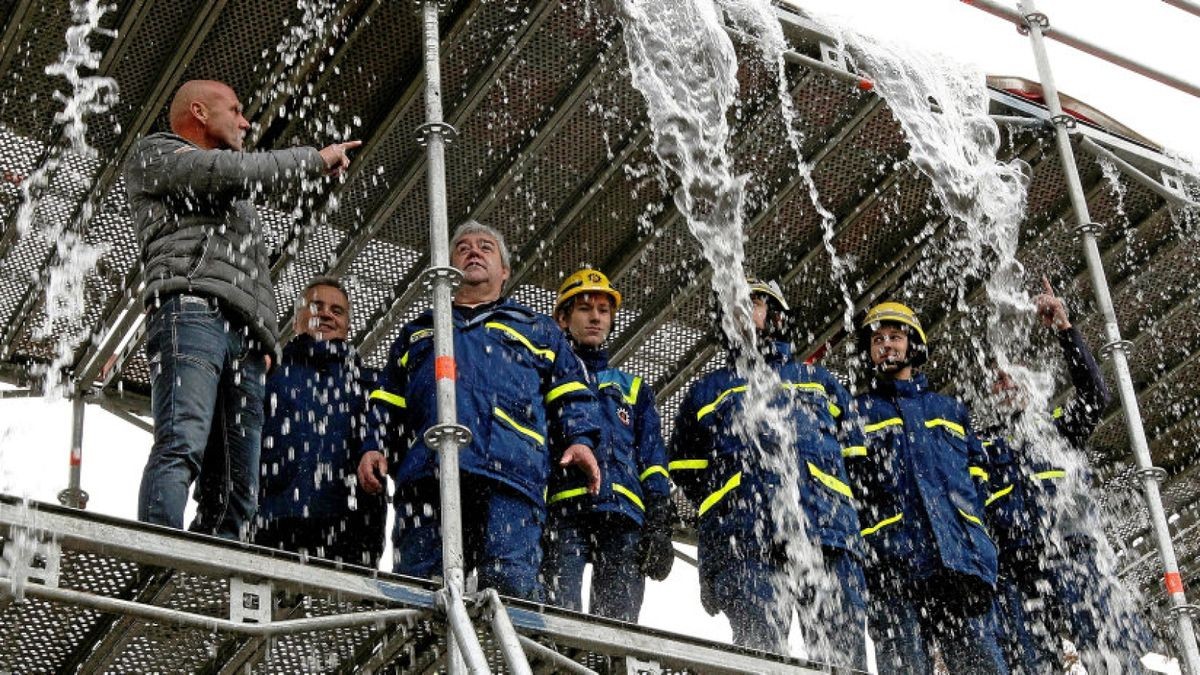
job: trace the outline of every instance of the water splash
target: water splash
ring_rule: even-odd
[[[1091,475],[1085,456],[1068,445],[1049,417],[1061,355],[1038,346],[1033,331],[1037,322],[1035,306],[1028,289],[1035,286],[1016,257],[1030,171],[1022,160],[998,161],[1000,131],[988,115],[989,99],[983,74],[942,57],[906,49],[834,26],[847,60],[872,80],[906,134],[910,148],[909,161],[928,178],[947,221],[940,254],[915,271],[912,288],[949,288],[954,307],[964,314],[960,322],[946,322],[946,332],[960,330],[973,337],[964,353],[951,355],[983,375],[964,384],[966,397],[997,411],[1013,446],[1045,463],[1066,470],[1039,529],[1046,534],[1039,553],[1045,562],[1064,561],[1077,578],[1092,578],[1073,552],[1081,539],[1091,540],[1100,574],[1088,593],[1097,623],[1101,625],[1100,645],[1089,645],[1082,655],[1096,673],[1122,663],[1115,650],[1135,613],[1130,596],[1117,579],[1113,552],[1104,536],[1100,511],[1089,497]],[[1020,400],[1005,403],[989,394],[993,367],[1008,373],[1019,386]],[[970,309],[970,280],[983,280],[982,309]],[[1099,616],[1099,606],[1108,608],[1105,616]]]
[[[63,103],[63,109],[55,114],[54,123],[61,125],[65,148],[56,148],[42,165],[21,183],[22,200],[17,215],[17,231],[20,238],[35,236],[53,244],[56,263],[48,270],[45,286],[45,321],[33,331],[35,339],[45,339],[60,331],[67,331],[56,343],[55,357],[44,371],[46,393],[49,400],[54,401],[63,394],[62,369],[72,361],[74,348],[89,336],[89,329],[80,324],[88,305],[85,279],[107,251],[107,246],[88,243],[80,232],[93,217],[96,206],[91,200],[84,200],[77,219],[78,227],[69,227],[72,223],[53,217],[42,217],[40,204],[52,178],[68,168],[63,153],[94,159],[98,153],[87,142],[88,120],[108,111],[119,100],[116,80],[86,73],[99,67],[102,54],[91,47],[91,40],[98,36],[114,37],[116,32],[100,27],[101,19],[116,6],[100,4],[98,0],[72,0],[71,9],[74,24],[66,30],[66,50],[60,53],[58,61],[44,68],[47,75],[63,77],[70,87],[66,92],[55,90],[54,98]],[[86,182],[87,176],[70,176],[73,181]]]
[[[729,151],[731,132],[726,115],[738,96],[736,53],[721,18],[722,8],[764,28],[769,10],[763,3],[741,3],[694,0],[625,0],[619,6],[633,83],[646,100],[655,155],[680,182],[673,199],[711,268],[711,287],[718,303],[720,324],[737,371],[747,382],[742,415],[732,421],[739,436],[752,450],[754,461],[782,479],[769,505],[774,532],[755,532],[759,539],[785,545],[793,575],[776,582],[790,589],[798,584],[817,589],[816,598],[830,599],[834,582],[824,574],[820,547],[808,537],[799,495],[800,483],[795,453],[776,450],[796,447],[796,430],[790,418],[796,411],[777,397],[782,384],[776,372],[768,367],[758,349],[744,264],[744,201],[748,177],[735,175]],[[820,634],[821,621],[804,621],[805,629],[818,629],[808,636],[808,648],[823,652],[829,638]],[[781,67],[782,35],[768,30],[766,39],[776,41],[766,48]],[[790,112],[790,95],[781,83],[781,107]],[[764,505],[750,504],[745,507],[760,510]]]

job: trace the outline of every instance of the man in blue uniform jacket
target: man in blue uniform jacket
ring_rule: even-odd
[[[554,314],[592,378],[591,385],[601,404],[602,442],[595,450],[602,477],[600,494],[588,495],[584,476],[573,470],[554,470],[549,491],[550,519],[546,537],[543,569],[548,602],[579,612],[582,608],[582,578],[587,562],[593,565],[590,608],[592,614],[636,623],[643,600],[645,575],[660,581],[668,576],[675,556],[671,538],[673,516],[666,455],[653,391],[641,378],[610,366],[605,345],[622,297],[601,271],[585,268],[568,277],[560,287]]]
[[[846,460],[861,506],[862,533],[870,548],[867,576],[871,600],[870,627],[880,673],[933,672],[932,647],[937,644],[950,671],[957,673],[1007,673],[998,642],[994,602],[997,552],[983,521],[988,476],[983,448],[971,429],[967,407],[959,401],[930,391],[925,376],[915,371],[928,357],[928,343],[916,314],[902,303],[886,302],[869,309],[856,334],[860,353],[868,354],[873,368],[867,392],[856,398],[865,436],[865,448]]]
[[[480,588],[494,588],[503,594],[529,599],[540,598],[541,541],[546,515],[545,497],[552,463],[582,472],[593,495],[600,489],[600,472],[592,451],[600,442],[599,409],[584,368],[554,320],[500,295],[510,272],[509,254],[501,235],[492,228],[470,220],[457,228],[451,240],[451,264],[464,275],[452,302],[458,420],[472,431],[472,440],[460,453],[465,571],[477,570]],[[390,475],[395,482],[394,572],[431,579],[442,571],[437,450],[426,445],[424,433],[437,422],[432,312],[427,311],[403,328],[390,351],[380,387],[372,395],[371,416],[384,431],[378,445],[365,444],[358,472],[360,483],[371,493],[383,491],[382,475]]]
[[[751,293],[757,348],[780,381],[780,391],[769,403],[790,425],[795,438],[791,447],[780,446],[780,433],[762,433],[760,449],[738,432],[745,418],[747,381],[730,365],[700,378],[688,391],[679,409],[670,445],[672,479],[698,508],[699,561],[702,602],[709,613],[726,612],[736,644],[785,654],[794,609],[801,603],[821,602],[816,621],[826,638],[827,654],[813,654],[814,658],[865,670],[865,602],[858,517],[842,457],[862,451],[862,441],[848,391],[825,368],[797,361],[785,336],[788,306],[777,284],[751,280]],[[800,519],[814,550],[819,547],[822,560],[813,566],[817,577],[797,580],[797,562],[788,555],[789,538],[799,535],[779,525]],[[778,504],[778,496],[798,493],[798,504]],[[801,626],[814,639],[814,624]]]
[[[364,440],[371,431],[366,422],[367,398],[375,386],[378,372],[363,365],[353,347],[347,341],[350,318],[350,300],[341,282],[331,277],[318,277],[305,288],[295,319],[296,336],[284,347],[282,359],[267,381],[261,463],[258,524],[253,543],[374,568],[382,555],[386,510],[383,494],[368,495],[357,486],[356,472]]]
[[[1001,422],[981,434],[990,458],[992,491],[987,501],[988,519],[999,548],[999,592],[1006,658],[1013,672],[1036,673],[1062,671],[1062,637],[1073,641],[1089,672],[1141,672],[1140,658],[1152,648],[1149,630],[1133,608],[1118,579],[1101,572],[1096,538],[1102,531],[1093,502],[1086,493],[1091,481],[1080,453],[1071,461],[1066,452],[1082,453],[1110,398],[1098,365],[1047,280],[1043,278],[1044,292],[1033,298],[1042,324],[1054,331],[1075,389],[1070,403],[1045,415],[1027,414],[1028,397],[1009,373],[997,367],[992,388]],[[1070,448],[1053,446],[1061,439]]]

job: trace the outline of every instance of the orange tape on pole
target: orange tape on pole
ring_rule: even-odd
[[[1169,572],[1164,575],[1164,583],[1168,593],[1182,593],[1184,590],[1183,582],[1179,572]]]
[[[443,379],[456,380],[456,366],[455,359],[451,356],[438,356],[435,361],[435,378],[439,380]]]

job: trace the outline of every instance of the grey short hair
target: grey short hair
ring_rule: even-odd
[[[307,295],[314,288],[322,286],[331,287],[340,291],[346,300],[347,304],[347,313],[351,314],[352,304],[348,291],[342,281],[338,278],[330,276],[317,276],[312,279],[304,288],[300,296],[297,300],[297,308],[307,302]]]
[[[498,244],[502,265],[507,269],[511,269],[510,253],[503,235],[493,228],[474,220],[467,220],[458,225],[453,234],[450,241],[450,249],[453,250],[460,239],[470,234],[484,234],[493,238]]]

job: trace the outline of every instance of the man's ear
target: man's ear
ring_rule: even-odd
[[[189,111],[193,117],[202,123],[207,123],[207,108],[202,101],[193,101],[189,106]]]

